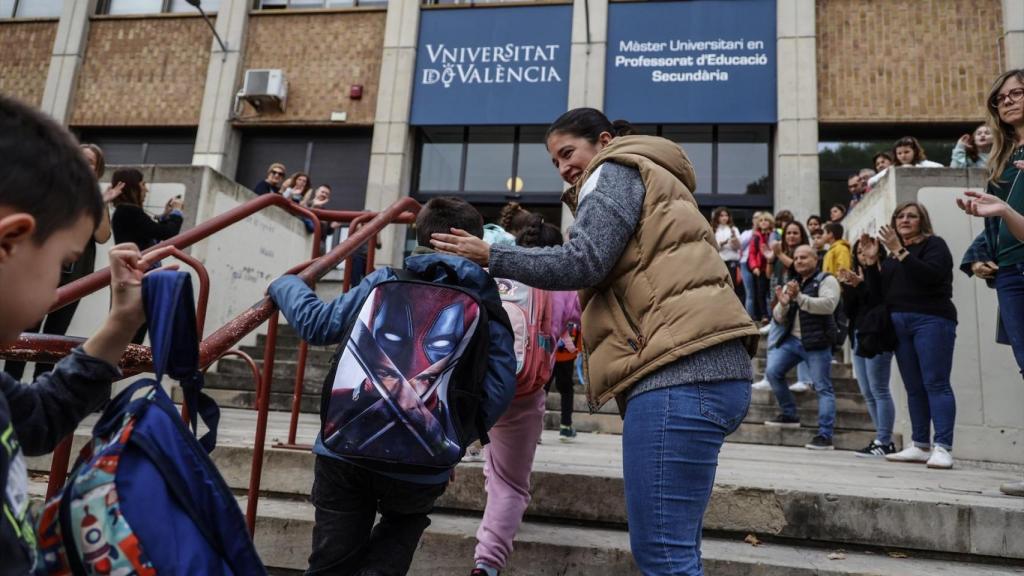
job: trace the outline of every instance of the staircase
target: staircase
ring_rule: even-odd
[[[813,437],[817,428],[817,398],[813,391],[796,394],[802,425],[800,429],[768,427],[763,423],[779,414],[778,405],[771,391],[753,390],[750,408],[742,425],[726,441],[739,443],[801,447]],[[832,364],[831,371],[836,398],[835,447],[840,450],[856,450],[864,447],[875,437],[873,425],[850,364]],[[217,370],[207,375],[207,392],[223,407],[250,408],[255,407],[255,392],[249,366],[239,359],[229,358],[220,361]],[[298,356],[299,337],[289,326],[280,325],[270,404],[271,411],[290,411]],[[614,402],[608,403],[595,413],[590,415],[582,386],[576,385],[573,422],[579,432],[611,434],[621,434],[623,423]],[[311,347],[307,357],[302,404],[302,412],[318,413],[320,408],[320,391],[335,351],[334,347]],[[546,430],[558,430],[560,419],[560,394],[553,392],[547,397]],[[766,339],[762,338],[758,354],[752,361],[756,380],[762,379],[766,363]],[[265,336],[260,335],[256,346],[242,347],[244,351],[259,361],[263,356]],[[893,440],[899,450],[902,446],[902,436],[896,433]],[[789,383],[795,382],[795,369],[789,376]]]

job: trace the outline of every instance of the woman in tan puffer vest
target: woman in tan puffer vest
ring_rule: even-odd
[[[547,131],[546,146],[563,179],[572,186],[562,196],[577,218],[566,245],[539,249],[490,245],[457,230],[433,236],[435,247],[489,266],[492,275],[514,279],[545,290],[580,290],[588,402],[593,411],[614,398],[625,420],[623,431],[623,469],[632,552],[643,574],[703,575],[700,559],[701,520],[712,490],[719,451],[726,436],[740,426],[750,401],[751,355],[759,333],[734,293],[728,269],[719,256],[712,229],[691,195],[696,181],[691,162],[677,144],[659,137],[617,135],[633,131],[625,121],[613,124],[598,110],[583,108],[565,113]]]

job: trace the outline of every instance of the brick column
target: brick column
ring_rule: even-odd
[[[231,124],[235,93],[240,85],[243,72],[243,51],[247,31],[250,0],[222,0],[216,19],[215,28],[227,46],[227,53],[223,52],[214,38],[209,39],[212,45],[203,96],[192,164],[209,166],[232,179],[236,170],[240,145],[240,134]]]
[[[815,0],[777,0],[777,74],[778,120],[774,143],[774,202],[776,210],[785,208],[791,210],[800,222],[812,213],[818,213],[820,205],[819,182],[817,84]]]
[[[1024,3],[1020,0],[1002,0],[1004,39],[1004,57],[1005,69],[1019,69],[1024,68]]]
[[[409,193],[414,152],[414,137],[409,125],[414,80],[420,6],[419,0],[392,0],[388,3],[378,97],[372,142],[365,210],[380,211]],[[381,237],[382,249],[377,251],[377,265],[401,265],[406,233],[406,226],[392,226]]]
[[[63,124],[67,124],[71,114],[73,101],[78,75],[84,56],[88,35],[90,16],[96,9],[97,0],[65,0],[56,34],[41,105],[41,109]]]

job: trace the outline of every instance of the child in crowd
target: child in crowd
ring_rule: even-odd
[[[833,222],[825,224],[824,228],[823,241],[830,246],[824,258],[822,266],[822,271],[837,276],[841,270],[850,270],[852,267],[852,254],[849,243],[843,238],[844,230],[841,224]]]
[[[847,213],[847,206],[844,204],[835,204],[830,208],[829,217],[829,222],[840,223],[845,217]]]
[[[62,268],[80,257],[101,220],[104,207],[95,176],[69,133],[41,113],[0,95],[0,152],[11,168],[0,174],[0,345],[14,344],[22,330],[39,321],[54,302]],[[116,364],[144,319],[140,281],[149,264],[133,244],[121,244],[110,249],[111,309],[105,324],[86,342],[29,385],[22,385],[6,374],[0,372],[0,486],[4,491],[0,499],[0,574],[22,575],[31,573],[36,557],[34,523],[29,512],[28,481],[25,456],[39,456],[51,451],[88,414],[109,398],[111,382],[121,376]]]
[[[343,458],[325,444],[325,438],[318,436],[314,450],[316,457],[311,501],[316,508],[312,547],[307,574],[406,574],[421,536],[430,522],[428,515],[447,486],[452,470],[421,474],[373,471],[360,461]],[[487,307],[502,307],[495,281],[479,266],[464,258],[436,253],[430,246],[431,235],[457,228],[482,238],[484,225],[480,214],[466,201],[452,197],[438,197],[425,204],[416,220],[417,247],[405,262],[406,270],[430,283],[454,285],[477,296]],[[365,278],[359,286],[330,303],[322,302],[298,276],[284,276],[271,284],[268,293],[303,339],[315,345],[338,344],[346,340],[347,327],[358,317],[369,294],[382,283],[398,279],[397,271],[384,267]],[[409,302],[406,310],[377,311],[379,321],[409,315],[408,326],[396,322],[394,332],[381,330],[379,342],[384,366],[372,369],[384,379],[418,382],[438,363],[436,349],[454,346],[453,337],[431,339],[434,332],[447,334],[456,330],[447,308],[436,312],[436,322],[422,336],[413,316],[436,303]],[[487,327],[489,340],[481,404],[483,429],[490,429],[508,407],[516,388],[516,362],[512,335],[507,325],[492,316]],[[410,435],[382,435],[378,441],[390,443],[384,449],[397,455],[409,447],[398,442],[415,442]],[[428,396],[422,403],[433,407],[443,400]],[[374,519],[380,513],[380,521],[374,528]]]
[[[821,216],[815,214],[808,217],[806,224],[806,230],[809,235],[813,235],[817,232],[822,231],[822,220]]]
[[[990,127],[986,124],[980,124],[972,133],[962,135],[953,149],[951,156],[950,168],[986,168],[993,143],[993,137]]]

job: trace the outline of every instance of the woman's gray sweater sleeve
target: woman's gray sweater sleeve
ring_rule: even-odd
[[[490,274],[495,277],[513,279],[534,287],[549,290],[576,290],[597,285],[606,278],[622,254],[640,219],[645,192],[642,178],[637,170],[612,163],[601,165],[594,188],[584,193],[577,214],[577,219],[570,231],[569,240],[562,246],[543,248],[529,248],[495,245],[490,248]]]

